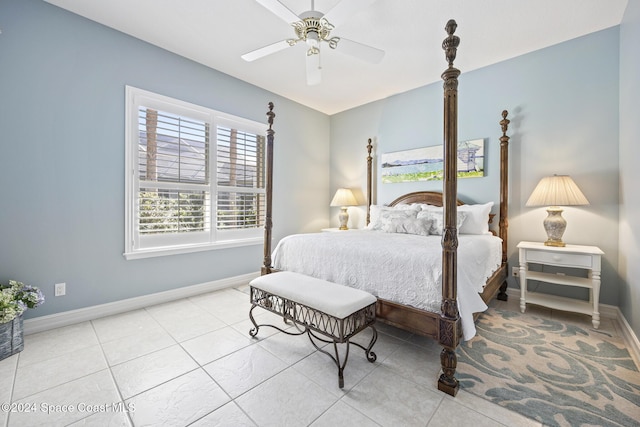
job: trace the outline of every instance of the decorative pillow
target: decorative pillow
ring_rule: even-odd
[[[427,204],[425,203],[412,203],[414,204],[404,205],[402,206],[409,206],[413,209],[417,209],[418,211],[423,210],[424,210],[435,207],[437,206]],[[397,206],[401,206],[403,205],[399,205]]]
[[[465,212],[467,215],[466,219],[459,230],[460,234],[490,234],[488,222],[489,222],[489,215],[494,204],[492,201],[485,204],[474,204],[462,205],[457,207],[457,212]]]
[[[442,211],[443,207],[434,205],[426,204],[422,204],[420,205],[422,210],[441,211]]]
[[[419,218],[408,215],[403,216],[401,215],[385,215],[383,214],[380,219],[381,225],[380,231],[391,233],[398,233],[413,234],[427,236],[429,235],[432,226],[432,222],[430,218]]]
[[[371,205],[370,212],[370,224],[365,228],[373,230],[380,230],[381,228],[380,217],[383,212],[402,212],[407,211],[411,212],[412,216],[415,217],[420,208],[419,206],[406,204],[403,204],[391,207],[389,206],[375,205]]]
[[[406,219],[416,218],[418,211],[413,209],[403,209],[399,210],[393,209],[385,209],[380,212],[378,220],[379,225],[381,226],[383,222],[393,219],[401,220]]]
[[[491,234],[488,224],[490,212],[494,204],[492,201],[485,204],[468,204],[457,206],[457,212],[459,213],[463,212],[467,214],[463,224],[459,226],[459,234]],[[442,212],[443,208],[441,207],[430,205],[425,205],[422,207],[423,211]]]
[[[440,207],[440,211],[432,210],[425,210],[418,212],[417,217],[419,219],[428,219],[431,223],[430,234],[437,235],[441,235],[444,228],[444,221],[442,209]],[[463,212],[457,212],[457,223],[456,225],[459,232],[467,217],[467,213]]]

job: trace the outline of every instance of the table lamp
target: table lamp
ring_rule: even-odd
[[[357,202],[351,190],[346,188],[339,188],[336,192],[329,206],[336,207],[340,207],[341,211],[339,215],[340,230],[348,230],[347,224],[349,216],[347,210],[347,206],[356,206]]]
[[[547,246],[565,247],[565,243],[562,240],[562,236],[566,228],[566,221],[562,216],[562,206],[588,205],[589,202],[572,179],[567,175],[553,175],[541,179],[526,203],[526,206],[548,206],[547,210],[548,215],[543,224],[549,239],[543,243]]]

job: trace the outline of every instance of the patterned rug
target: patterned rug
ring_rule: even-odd
[[[477,321],[478,336],[458,347],[458,364],[456,374],[462,389],[540,422],[547,426],[640,426],[640,373],[622,340],[604,331],[546,319],[532,315],[490,308]]]

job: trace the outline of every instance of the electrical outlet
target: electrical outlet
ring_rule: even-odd
[[[66,283],[56,283],[54,286],[54,296],[62,296],[66,295]]]
[[[519,267],[512,267],[512,276],[515,277],[519,277],[520,274]]]

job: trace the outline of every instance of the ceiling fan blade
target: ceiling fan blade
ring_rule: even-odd
[[[342,0],[324,15],[324,18],[330,23],[335,26],[337,26],[341,24],[358,11],[366,8],[375,2],[377,0]]]
[[[242,55],[241,58],[248,62],[250,62],[268,55],[285,49],[291,46],[287,40],[283,40],[278,42],[277,42]]]
[[[319,84],[321,80],[320,54],[318,52],[317,54],[307,55],[306,58],[307,85],[311,86]]]
[[[379,63],[383,58],[385,54],[385,51],[347,39],[341,37],[336,50],[348,55],[353,56],[363,61],[375,64]]]
[[[300,18],[287,7],[277,0],[256,0],[256,2],[260,4],[264,7],[283,20],[289,24],[295,22],[300,21]]]

